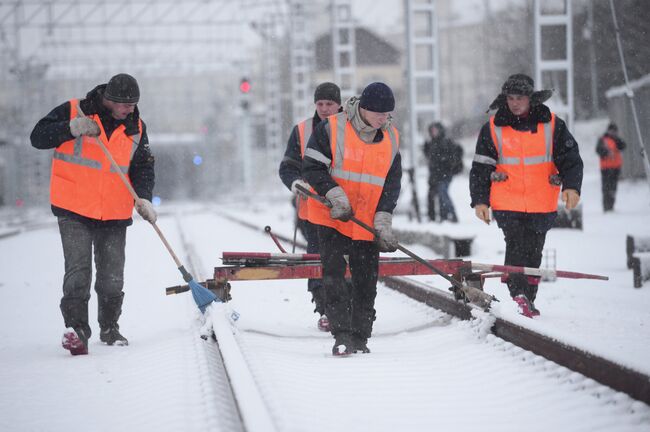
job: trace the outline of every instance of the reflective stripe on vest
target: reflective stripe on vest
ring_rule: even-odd
[[[313,128],[313,118],[308,118],[298,124],[299,140],[301,158],[304,159],[306,152],[306,147],[310,138],[312,134]],[[302,220],[308,220],[308,206],[306,200],[297,198],[296,200],[298,208],[298,218]],[[311,191],[314,192],[313,188],[309,187]]]
[[[328,117],[329,133],[332,156],[332,160],[330,164],[330,174],[343,189],[348,197],[356,217],[370,226],[374,226],[374,217],[383,189],[386,177],[394,160],[399,148],[399,137],[395,128],[391,127],[384,131],[383,140],[377,143],[366,143],[361,140],[356,132],[348,121],[345,112]],[[352,222],[343,222],[331,219],[328,208],[313,200],[308,200],[309,220],[313,223],[331,227],[350,238],[354,240],[373,240],[373,236],[362,228]]]
[[[305,149],[313,131],[313,118],[308,118],[298,124],[300,148],[301,158],[302,156],[304,159]]]
[[[552,114],[550,122],[537,124],[537,134],[530,131],[518,131],[509,126],[503,127],[494,125],[494,116],[490,120],[491,133],[497,152],[496,171],[507,174],[507,181],[491,183],[490,204],[494,210],[516,211],[530,213],[543,213],[556,211],[560,187],[549,184],[549,177],[557,172],[553,159],[553,136],[556,116]]]
[[[51,205],[69,210],[80,215],[99,220],[127,219],[131,217],[133,206],[133,199],[97,142],[101,140],[116,161],[121,171],[128,176],[130,163],[141,139],[142,124],[139,120],[139,130],[136,135],[128,136],[124,133],[125,125],[119,125],[108,140],[98,115],[88,115],[99,124],[101,135],[96,138],[82,136],[63,143],[56,148],[53,156],[50,189]],[[70,101],[70,118],[80,116],[77,99]]]
[[[623,162],[621,153],[616,144],[615,140],[610,137],[602,137],[603,140],[606,146],[609,151],[609,155],[605,157],[600,159],[600,169],[620,169],[622,166],[622,162]]]

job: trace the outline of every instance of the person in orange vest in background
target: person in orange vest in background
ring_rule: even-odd
[[[319,253],[317,228],[307,218],[308,211],[307,198],[298,191],[296,184],[309,190],[309,185],[301,178],[302,162],[306,146],[315,127],[324,119],[341,111],[340,89],[335,83],[325,82],[318,85],[314,93],[315,113],[311,118],[306,119],[294,126],[288,140],[284,156],[279,168],[279,175],[283,183],[296,196],[298,209],[298,226],[307,242],[307,253]],[[322,279],[308,279],[308,290],[311,294],[315,308],[314,312],[319,314],[317,326],[321,331],[330,332],[329,322],[325,312],[322,289]]]
[[[603,208],[604,212],[612,211],[614,206],[619,176],[623,161],[621,151],[625,149],[626,143],[618,137],[618,126],[614,123],[610,123],[604,135],[597,141],[596,151],[600,158],[600,165],[602,185],[602,194]]]
[[[550,90],[534,91],[534,80],[525,74],[510,75],[502,87],[502,91],[489,107],[498,111],[481,129],[470,174],[471,203],[477,217],[486,223],[490,223],[490,207],[499,227],[503,231],[506,245],[505,264],[538,268],[541,263],[546,234],[553,224],[557,215],[558,195],[569,209],[575,208],[579,202],[583,173],[583,163],[579,153],[578,145],[563,120],[558,117],[543,103],[553,94]],[[539,316],[540,311],[535,307],[539,278],[513,273],[501,279],[507,283],[511,297],[517,303],[520,314],[529,317]]]
[[[398,244],[392,229],[392,214],[400,194],[402,170],[397,129],[392,126],[390,113],[394,110],[395,102],[392,90],[386,84],[377,82],[369,85],[364,89],[360,98],[352,97],[344,105],[344,112],[328,117],[315,128],[306,148],[302,171],[303,177],[318,194],[327,198],[331,204],[331,209],[312,199],[308,200],[308,217],[310,222],[317,225],[322,266],[325,298],[325,309],[335,341],[332,351],[333,355],[345,355],[357,352],[370,353],[366,342],[371,336],[375,312],[374,306],[377,289],[379,251],[395,251]],[[348,219],[353,216],[377,230],[378,238]],[[351,285],[346,282],[345,276],[348,263],[351,275]]]
[[[92,275],[93,248],[96,269],[95,290],[97,294],[100,340],[107,345],[128,345],[128,341],[119,331],[118,320],[122,312],[126,234],[126,227],[131,225],[133,208],[146,220],[153,223],[157,216],[151,201],[154,184],[154,160],[149,147],[145,124],[140,118],[137,106],[140,94],[138,82],[129,74],[119,74],[112,77],[107,84],[98,85],[81,100],[73,99],[58,106],[38,122],[31,133],[31,145],[38,149],[54,149],[50,185],[50,198],[52,211],[57,218],[62,242],[65,265],[63,284],[63,296],[60,305],[66,328],[62,342],[63,347],[75,355],[88,354],[88,343],[91,333],[88,317],[88,305]],[[136,203],[96,141],[101,140],[130,181],[140,200]]]

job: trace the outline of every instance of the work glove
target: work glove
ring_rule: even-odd
[[[332,205],[330,212],[330,217],[333,219],[337,219],[346,222],[354,215],[348,198],[344,190],[340,186],[336,186],[328,191],[325,196],[329,200]]]
[[[397,250],[398,245],[398,241],[392,229],[392,214],[387,212],[380,211],[375,214],[374,221],[374,227],[377,234],[375,240],[381,252],[393,252]]]
[[[562,179],[559,174],[554,174],[550,176],[549,177],[549,183],[552,185],[557,186],[561,186],[562,184]]]
[[[154,208],[152,203],[148,200],[140,198],[135,202],[135,206],[136,210],[141,217],[145,220],[153,224],[157,221],[157,214]]]
[[[502,182],[507,180],[508,179],[508,175],[506,173],[502,172],[493,171],[490,176],[490,180],[493,182]]]
[[[311,189],[310,188],[310,185],[304,181],[300,179],[296,179],[291,185],[291,192],[295,195],[299,197],[303,200],[307,200],[308,196],[304,193],[298,190],[299,189],[295,186],[298,185],[307,190]]]
[[[576,190],[572,189],[565,189],[562,193],[561,198],[564,203],[567,210],[570,210],[576,207],[580,200],[580,196]]]
[[[484,204],[476,204],[474,208],[476,216],[487,224],[489,225],[491,221],[490,218],[490,211],[488,205]]]
[[[101,132],[99,126],[95,121],[90,118],[86,117],[75,117],[70,121],[69,125],[71,133],[74,137],[78,137],[84,135],[92,137],[96,137],[99,136]]]

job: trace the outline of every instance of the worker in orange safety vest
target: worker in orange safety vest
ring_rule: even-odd
[[[498,110],[483,127],[479,135],[470,175],[471,204],[478,219],[490,224],[490,209],[504,235],[506,245],[505,264],[509,265],[539,268],[547,231],[554,225],[559,196],[568,210],[575,208],[579,202],[583,173],[583,164],[577,144],[563,120],[556,116],[544,103],[553,93],[549,90],[535,91],[533,79],[523,74],[510,75],[503,85],[501,92],[489,107]],[[521,314],[531,318],[541,314],[535,303],[540,278],[517,274],[511,274],[501,279],[508,284],[509,291]]]
[[[599,156],[600,160],[602,194],[603,212],[613,211],[620,173],[623,163],[623,159],[621,151],[625,149],[626,144],[618,135],[618,126],[614,123],[610,123],[604,135],[599,138],[596,147],[596,151]]]
[[[377,289],[379,251],[396,251],[398,241],[392,230],[392,213],[399,197],[402,171],[398,132],[391,124],[391,113],[395,106],[395,100],[391,89],[384,83],[377,82],[366,86],[360,98],[352,97],[344,105],[344,111],[329,117],[316,127],[308,143],[303,162],[302,176],[318,194],[327,198],[332,205],[331,209],[314,200],[308,200],[308,217],[310,222],[318,226],[319,246],[323,270],[323,283],[325,295],[325,309],[335,341],[332,355],[345,355],[357,352],[368,353],[367,341],[371,336],[375,312],[374,305]],[[378,234],[377,238],[364,229],[349,220],[352,215],[374,228]],[[345,276],[348,263],[351,275],[351,286],[346,282]]]
[[[87,354],[91,330],[88,318],[88,305],[92,275],[93,250],[96,269],[95,290],[97,294],[100,340],[108,345],[128,345],[128,340],[120,333],[118,321],[122,311],[126,236],[126,228],[133,223],[131,218],[134,207],[145,220],[154,223],[157,217],[151,201],[154,184],[154,160],[149,147],[145,124],[140,118],[137,106],[140,94],[138,82],[129,74],[117,74],[108,83],[97,86],[81,100],[73,99],[58,106],[36,124],[30,136],[32,145],[39,149],[53,149],[50,189],[51,208],[58,221],[65,261],[65,274],[63,282],[63,295],[60,306],[66,328],[61,345],[74,355]],[[128,178],[140,198],[136,203],[97,141],[101,141],[112,155],[120,169]]]

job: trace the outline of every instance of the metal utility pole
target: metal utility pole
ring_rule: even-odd
[[[239,96],[240,100],[238,130],[240,157],[242,168],[244,191],[249,194],[252,190],[252,153],[251,148],[252,144],[251,135],[250,90],[250,83],[247,78],[242,78],[239,89]]]
[[[262,22],[260,32],[263,38],[264,67],[263,71],[264,87],[265,91],[264,97],[267,107],[272,107],[274,108],[265,110],[265,135],[267,158],[274,159],[281,156],[282,137],[281,124],[282,115],[281,92],[281,82],[279,46],[280,34],[278,18],[273,15]]]
[[[355,25],[352,16],[352,4],[351,0],[331,0],[331,26],[333,57],[333,62],[334,82],[341,88],[341,97],[343,101],[357,93],[356,72],[356,50]]]
[[[589,50],[590,70],[591,79],[590,80],[592,107],[592,115],[597,115],[600,109],[599,104],[597,88],[598,88],[598,80],[596,63],[595,42],[593,7],[593,2],[589,1],[587,5],[588,17],[588,22],[585,37],[589,42],[588,46]]]
[[[634,97],[634,93],[630,85],[620,35],[620,29],[619,29],[613,0],[610,0],[610,7],[615,30],[617,45],[625,81],[626,89],[627,87],[626,96],[629,98],[637,135],[638,142],[640,149],[640,155],[643,160],[646,178],[650,186],[650,163],[648,159],[648,156],[645,150],[645,145],[641,131]]]
[[[412,0],[405,0],[406,38],[408,60],[407,65],[407,71],[409,102],[410,173],[413,197],[413,204],[417,220],[420,221],[419,209],[415,177],[417,146],[421,140],[419,132],[424,130],[429,122],[440,119],[439,54],[437,18],[435,6],[435,2],[420,2]]]
[[[290,53],[292,105],[292,114],[293,124],[296,124],[310,115],[313,110],[311,100],[311,90],[310,92],[313,55],[313,48],[312,33],[307,30],[307,22],[308,14],[306,9],[311,2],[304,0],[290,0]]]
[[[542,8],[550,3],[534,0],[535,54],[535,80],[540,89],[549,84],[557,91],[548,104],[554,112],[564,119],[569,129],[573,127],[574,111],[573,64],[572,44],[572,0],[562,0],[562,12],[544,13]],[[564,35],[564,47],[549,46],[551,31],[555,35]],[[557,1],[552,4],[557,8]]]

